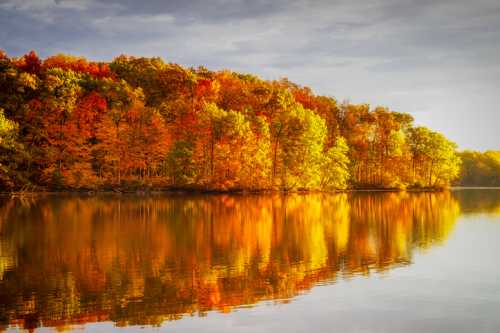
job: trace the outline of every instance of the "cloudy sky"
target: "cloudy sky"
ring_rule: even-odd
[[[19,56],[34,48],[43,57],[58,53],[68,53],[96,60],[110,60],[121,53],[139,56],[160,56],[167,61],[190,66],[203,65],[213,70],[225,68],[257,74],[267,79],[287,78],[302,85],[310,86],[316,93],[333,96],[339,100],[386,106],[396,111],[411,113],[419,124],[428,126],[445,134],[463,149],[500,149],[500,0],[319,0],[214,0],[141,0],[0,0],[0,47],[11,56]]]

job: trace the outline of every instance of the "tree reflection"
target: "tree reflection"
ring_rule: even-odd
[[[486,213],[492,215],[500,216],[500,188],[473,188],[469,189],[459,189],[454,191],[454,196],[459,202],[461,210],[464,214],[482,214]]]
[[[415,248],[427,248],[446,239],[452,230],[460,211],[458,203],[449,192],[438,193],[332,194],[233,196],[229,195],[195,196],[150,196],[42,197],[30,200],[10,200],[2,202],[0,209],[0,322],[4,327],[17,324],[28,329],[42,325],[63,328],[69,325],[112,319],[117,325],[148,324],[156,325],[166,320],[178,319],[186,314],[204,314],[209,310],[230,311],[233,307],[251,305],[262,300],[285,301],[319,283],[330,283],[341,277],[384,271],[396,266],[410,264]]]

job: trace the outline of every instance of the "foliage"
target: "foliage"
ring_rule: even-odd
[[[23,145],[19,142],[18,131],[18,124],[13,121],[6,118],[3,109],[0,108],[0,185],[9,188],[15,187],[16,184],[24,184],[25,182],[24,176],[20,173],[19,168],[25,158],[26,158]]]
[[[350,187],[391,188],[448,186],[459,174],[460,161],[455,152],[456,147],[442,135],[420,127],[413,127],[411,116],[380,107],[370,109],[369,105],[340,104],[332,97],[315,95],[310,88],[298,86],[286,79],[278,81],[265,81],[251,75],[226,71],[213,72],[204,68],[190,69],[155,58],[139,58],[121,55],[109,63],[90,62],[83,58],[60,54],[42,60],[33,51],[20,58],[10,58],[0,51],[0,106],[3,110],[1,121],[1,185],[6,188],[17,188],[29,183],[53,189],[93,189],[123,187],[169,187],[211,190],[316,189],[344,189]]]
[[[454,179],[458,177],[460,169],[461,161],[456,152],[456,145],[445,138],[442,134],[434,132],[422,127],[411,128],[409,137],[412,165],[412,185],[419,187],[440,187],[448,185]]]
[[[348,151],[347,143],[343,137],[338,137],[335,146],[328,149],[323,160],[323,164],[321,167],[321,188],[345,189],[348,185],[348,181],[350,176],[348,168],[349,164]]]
[[[474,151],[464,151],[459,154],[463,164],[460,178],[457,184],[463,186],[490,186],[500,187],[500,151],[487,151],[483,153]]]

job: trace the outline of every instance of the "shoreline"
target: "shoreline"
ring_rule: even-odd
[[[446,191],[469,190],[500,190],[500,187],[458,186],[453,186],[446,188],[409,188],[405,189],[389,188],[352,188],[341,190],[285,190],[273,189],[251,190],[238,190],[240,189],[224,190],[182,189],[178,188],[150,189],[140,189],[136,190],[128,189],[119,190],[117,189],[95,190],[64,190],[56,191],[50,190],[28,191],[0,191],[0,196],[20,197],[24,197],[44,195],[87,195],[91,196],[96,195],[158,195],[162,194],[183,195],[220,195],[224,194],[239,195],[281,194],[285,195],[290,194],[301,194],[324,193],[336,194],[341,193],[373,193],[377,192],[394,193],[398,192],[419,193],[434,193]]]
[[[255,194],[288,194],[332,193],[330,194],[341,193],[372,192],[440,192],[452,189],[431,189],[427,188],[421,189],[406,189],[384,188],[360,188],[358,189],[330,190],[279,190],[275,189],[255,190],[211,190],[189,189],[169,189],[135,190],[126,189],[122,190],[66,190],[54,191],[50,190],[46,191],[30,191],[20,192],[14,191],[8,192],[4,191],[0,191],[0,195],[21,196],[50,195],[75,194],[97,195],[102,194],[107,194],[124,195],[133,194],[137,195],[162,194],[192,195],[193,194],[208,195],[231,194],[242,194],[246,195]]]

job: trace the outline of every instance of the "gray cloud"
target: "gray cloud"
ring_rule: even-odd
[[[204,65],[214,69],[229,68],[240,71],[256,73],[270,80],[285,76],[299,83],[311,86],[318,92],[357,102],[386,105],[396,110],[413,113],[417,122],[442,131],[464,148],[491,149],[500,148],[497,130],[500,117],[496,109],[496,96],[500,81],[500,3],[496,0],[420,0],[315,1],[299,0],[250,1],[238,0],[191,1],[185,0],[160,1],[108,0],[0,0],[0,46],[12,55],[20,55],[34,48],[43,56],[61,52],[83,55],[92,59],[109,60],[121,53],[149,56],[162,56],[167,60],[190,66]]]

